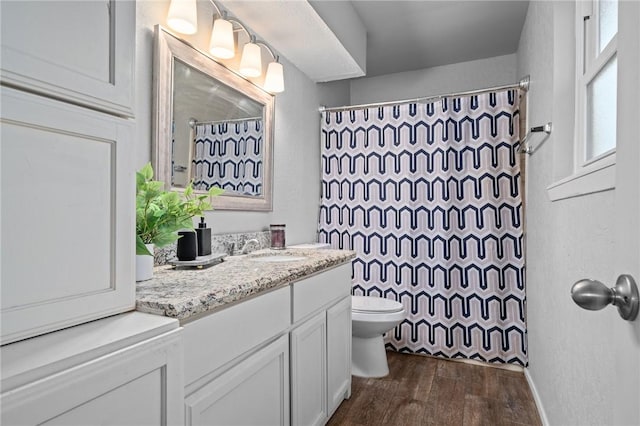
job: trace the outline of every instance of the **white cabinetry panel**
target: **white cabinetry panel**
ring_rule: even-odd
[[[95,0],[86,2],[72,1],[0,1],[1,31],[1,81],[29,90],[119,115],[133,116],[133,88],[135,36],[135,1]]]
[[[327,364],[326,321],[324,310],[291,332],[291,367],[292,425],[310,426],[323,424],[327,418],[327,391],[326,382]]]
[[[106,425],[141,424],[181,424],[183,420],[183,391],[181,330],[177,329],[161,335],[124,348],[17,388],[2,393],[0,400],[2,407],[1,423],[9,425],[27,424],[76,425],[98,424]]]
[[[297,322],[320,308],[349,294],[351,290],[351,264],[345,264],[302,280],[293,284],[293,323]]]
[[[221,310],[201,319],[184,325],[185,341],[185,384],[188,389],[199,387],[202,380],[207,381],[208,376],[217,369],[230,362],[259,345],[264,343],[287,330],[290,324],[290,292],[288,286],[267,293]]]
[[[185,399],[187,425],[204,425],[208,426],[223,425],[289,425],[289,346],[288,335],[284,335],[212,381]]]
[[[122,425],[162,425],[162,396],[161,391],[162,369],[157,369],[81,405],[42,424],[52,426],[84,426],[95,419],[97,415],[108,413],[100,424],[106,426],[111,425],[115,426]]]
[[[1,88],[0,185],[2,194],[1,217],[1,248],[2,344],[131,309],[135,307],[135,288],[133,284],[134,178],[131,161],[133,124],[129,121],[7,88]]]
[[[351,381],[351,340],[352,336],[351,329],[352,325],[351,316],[351,296],[347,296],[342,301],[331,307],[327,311],[327,351],[328,355],[327,359],[328,365],[328,412],[330,416],[344,399],[350,397]]]

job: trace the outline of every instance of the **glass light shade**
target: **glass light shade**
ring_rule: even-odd
[[[244,45],[240,66],[239,72],[243,75],[247,77],[256,77],[260,76],[262,72],[262,68],[261,53],[260,48],[257,44],[253,43],[248,43]]]
[[[233,26],[231,22],[223,19],[215,19],[211,36],[209,52],[215,57],[225,59],[233,58],[235,54],[235,47],[233,31]]]
[[[280,93],[284,91],[284,87],[283,68],[282,64],[275,62],[271,62],[268,66],[264,86],[265,90],[271,93]]]
[[[182,34],[195,34],[197,31],[197,11],[196,0],[171,0],[171,1],[167,18],[167,23],[170,28]]]

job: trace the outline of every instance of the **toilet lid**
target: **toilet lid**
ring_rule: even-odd
[[[393,313],[402,311],[404,308],[402,304],[396,301],[380,297],[366,296],[352,296],[352,311],[357,312],[366,312]]]

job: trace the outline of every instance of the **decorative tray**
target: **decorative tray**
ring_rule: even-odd
[[[227,255],[226,253],[212,253],[214,254],[203,256],[199,256],[194,260],[186,261],[182,261],[175,258],[169,261],[169,264],[173,265],[176,268],[194,268],[201,269],[205,268],[221,263]]]

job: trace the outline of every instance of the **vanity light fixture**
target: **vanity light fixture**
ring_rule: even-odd
[[[252,35],[250,39],[250,42],[244,45],[240,65],[239,72],[246,77],[259,77],[262,73],[262,63],[260,46],[256,42],[256,38]]]
[[[264,46],[274,60],[268,64],[268,65],[263,88],[268,92],[276,94],[284,91],[284,77],[283,66],[279,62],[279,56],[276,55],[270,46],[260,41],[254,43]]]
[[[195,34],[197,31],[197,13],[196,0],[171,0],[171,1],[167,18],[167,22],[168,26],[178,32],[185,34]]]
[[[265,47],[274,60],[268,64],[264,82],[264,90],[274,94],[284,92],[284,84],[283,67],[273,49],[263,41],[258,41],[239,20],[229,17],[227,11],[222,11],[214,1],[210,0],[216,11],[214,18],[209,50],[213,57],[221,59],[229,59],[235,57],[235,48],[234,31],[243,30],[249,37],[250,41],[244,45],[240,64],[239,73],[246,77],[259,77],[262,73],[261,45]],[[171,0],[167,22],[168,26],[177,32],[185,34],[194,34],[197,30],[197,15],[196,0]],[[240,29],[234,29],[234,24],[238,25]]]
[[[224,59],[229,59],[235,56],[235,45],[233,31],[233,24],[227,18],[227,13],[223,12],[220,18],[214,19],[213,28],[210,41],[210,46],[209,51],[214,57]]]
[[[276,60],[268,64],[267,73],[265,78],[264,89],[271,93],[280,93],[284,91],[284,85],[283,66],[278,62],[278,58],[276,56]]]

